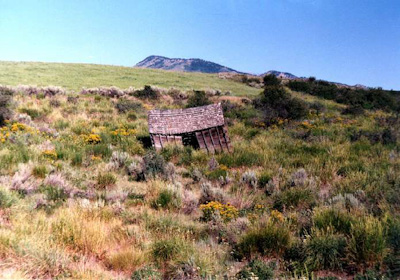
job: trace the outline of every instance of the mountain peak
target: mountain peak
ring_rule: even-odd
[[[167,70],[187,72],[217,73],[225,72],[234,73],[242,73],[235,70],[219,64],[201,59],[195,58],[186,59],[180,58],[170,58],[162,56],[155,55],[151,55],[146,58],[135,65],[135,67],[147,68]]]
[[[271,70],[267,72],[261,75],[261,76],[270,75],[274,75],[279,78],[284,79],[297,79],[298,77],[292,74],[287,72],[283,72],[274,70]]]

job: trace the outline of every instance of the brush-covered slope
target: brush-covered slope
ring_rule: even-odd
[[[232,73],[240,73],[240,72],[222,65],[212,62],[201,59],[193,58],[189,59],[175,58],[169,58],[161,56],[154,56],[154,55],[146,58],[135,65],[137,67],[157,69],[178,71],[187,72],[217,73],[227,72]]]
[[[220,79],[217,75],[211,74],[177,72],[149,69],[88,64],[44,63],[38,62],[8,62],[0,61],[0,84],[7,85],[31,85],[46,86],[51,85],[64,87],[68,89],[77,91],[85,87],[115,86],[121,88],[126,88],[131,86],[140,88],[146,85],[151,85],[166,88],[175,87],[182,90],[201,89],[217,89],[223,92],[229,91],[234,95],[255,95],[260,91],[245,85],[229,80]]]
[[[7,108],[15,114],[0,125],[0,279],[256,279],[398,279],[400,275],[400,159],[399,143],[400,120],[396,113],[372,102],[375,109],[352,110],[346,105],[320,97],[290,90],[290,85],[276,85],[274,80],[266,79],[262,97],[251,103],[248,98],[174,90],[169,91],[145,89],[133,91],[118,98],[101,90],[83,94],[62,91],[58,93],[40,88],[24,93],[23,88],[0,87],[0,114],[4,114],[7,97],[11,99]],[[175,109],[210,103],[222,102],[233,152],[213,155],[190,147],[167,145],[158,153],[148,146],[147,111],[153,108]],[[118,68],[87,65],[79,65],[81,77],[68,68],[72,65],[36,64],[36,70],[21,69],[20,63],[16,69],[9,68],[9,84],[29,83],[42,84],[49,80],[58,82],[53,84],[79,89],[83,84],[74,87],[75,78],[82,83],[96,76],[91,87],[105,83],[101,72],[106,69],[120,73]],[[327,86],[314,81],[311,86]],[[149,69],[147,73],[166,73]],[[30,77],[27,81],[18,82],[23,77]],[[57,72],[56,81],[51,71]]]

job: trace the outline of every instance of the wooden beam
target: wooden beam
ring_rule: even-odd
[[[225,134],[225,130],[222,128],[224,140],[225,140],[226,146],[228,150],[228,152],[230,152],[229,145],[228,141]]]
[[[216,151],[216,147],[214,142],[213,137],[211,130],[212,129],[208,129],[208,130],[211,140],[214,150],[215,151]]]
[[[208,153],[210,152],[205,139],[204,133],[205,132],[201,131],[201,134],[203,138],[204,144],[206,148]]]
[[[216,127],[217,135],[218,135],[218,139],[222,152],[224,152],[223,145],[221,141],[219,130],[219,127]]]
[[[163,145],[161,136],[159,133],[159,138],[161,149],[163,149]]]
[[[150,134],[150,136],[151,142],[153,147],[155,147],[154,139],[153,138],[153,134]]]

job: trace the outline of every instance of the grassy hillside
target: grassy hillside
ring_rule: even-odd
[[[400,275],[400,150],[398,145],[399,117],[389,112],[368,110],[355,116],[342,113],[345,105],[276,86],[264,95],[286,92],[287,97],[274,99],[265,107],[266,97],[259,107],[238,96],[211,96],[209,102],[222,102],[234,152],[214,155],[190,147],[168,146],[158,154],[144,144],[147,136],[147,110],[153,108],[184,108],[189,102],[187,95],[161,91],[150,98],[143,93],[116,98],[91,94],[82,95],[71,93],[54,95],[14,93],[10,106],[14,114],[0,129],[0,278],[25,279],[222,279],[351,279],[394,279]],[[91,81],[87,86],[110,85],[125,86],[110,79],[119,68],[88,65],[43,64],[44,70],[36,70],[51,76],[41,76],[40,83],[34,80],[35,71],[23,69],[23,63],[17,63],[2,83],[15,84],[29,76],[27,83],[44,85],[48,82],[73,89],[79,89],[71,76],[58,74],[52,77],[49,67],[57,73],[75,73],[68,67],[81,69],[80,83]],[[154,74],[167,83],[167,77],[186,77],[202,88],[209,87],[199,77],[215,80],[213,76],[174,73],[120,68],[132,74],[139,73],[144,83],[155,84],[144,73]],[[281,118],[271,114],[271,110],[278,108],[291,97],[298,97],[297,110],[307,109],[297,119]],[[97,81],[82,75],[86,66],[90,74],[98,68]],[[105,84],[101,69],[110,69],[109,84]],[[267,114],[276,119],[267,126],[265,120]],[[214,80],[232,86],[241,86],[232,82]],[[3,63],[2,67],[11,68],[13,64]]]
[[[8,62],[0,61],[0,84],[7,85],[29,85],[46,86],[51,85],[65,87],[66,89],[78,91],[85,87],[115,86],[121,88],[135,87],[141,88],[145,85],[152,85],[167,88],[174,87],[184,90],[217,89],[223,92],[229,91],[234,95],[240,96],[257,94],[260,91],[243,84],[221,79],[216,75],[197,73],[187,73],[148,69],[142,69],[127,67],[86,64],[47,63],[33,62]]]

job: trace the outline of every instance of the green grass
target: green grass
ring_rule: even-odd
[[[216,74],[191,73],[187,73],[128,67],[90,64],[60,63],[24,62],[12,62],[0,61],[0,84],[17,86],[21,84],[28,85],[46,86],[51,85],[64,87],[69,90],[79,91],[84,87],[116,86],[120,88],[127,88],[131,86],[138,88],[144,87],[144,85],[151,85],[166,88],[174,87],[183,90],[219,89],[223,92],[230,91],[233,95],[242,96],[255,96],[261,91],[237,82],[221,79]]]

